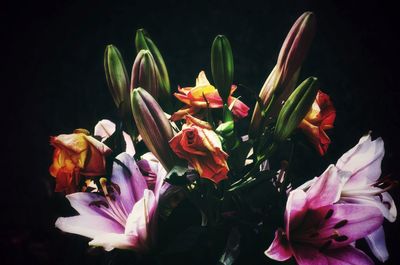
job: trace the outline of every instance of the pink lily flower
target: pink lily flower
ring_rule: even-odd
[[[390,222],[395,222],[397,215],[397,210],[393,199],[387,190],[391,188],[394,183],[388,180],[379,180],[381,173],[381,163],[384,156],[384,142],[380,137],[372,142],[369,134],[360,139],[358,144],[343,155],[337,162],[336,166],[340,169],[351,173],[341,179],[342,182],[341,201],[349,203],[375,206],[380,209],[383,216]],[[373,253],[381,262],[387,261],[389,255],[386,247],[384,231],[382,227],[369,235],[365,238]]]
[[[393,187],[393,182],[385,179],[379,180],[381,173],[381,164],[384,154],[384,142],[380,137],[371,142],[371,135],[366,135],[359,140],[359,143],[343,155],[337,162],[336,167],[349,173],[340,178],[342,187],[340,197],[340,202],[345,203],[368,205],[378,207],[381,211],[382,215],[390,222],[395,222],[397,215],[397,210],[393,199],[387,190]],[[385,234],[382,226],[375,231],[365,237],[366,240],[371,250],[378,260],[385,262],[389,257],[385,241]],[[315,178],[300,186],[298,189],[306,190],[319,178]]]
[[[132,249],[141,252],[146,252],[153,246],[155,237],[155,231],[157,218],[156,212],[162,184],[166,172],[162,166],[155,167],[151,161],[148,165],[158,172],[151,172],[156,175],[155,182],[152,189],[150,189],[138,165],[132,157],[126,153],[122,153],[115,158],[120,162],[114,162],[112,174],[111,182],[103,178],[100,181],[103,194],[80,192],[70,194],[66,196],[70,202],[72,207],[80,214],[76,216],[58,218],[56,222],[56,227],[65,232],[81,235],[92,239],[89,243],[90,246],[98,246],[102,247],[107,251],[117,248],[122,249]]]
[[[353,242],[370,234],[381,226],[383,218],[378,208],[366,205],[335,203],[339,200],[341,191],[340,178],[348,174],[331,165],[310,187],[306,192],[300,189],[293,190],[288,197],[284,219],[284,229],[278,229],[275,234],[275,238],[270,246],[264,253],[273,260],[284,261],[294,256],[299,265],[324,264],[343,264],[352,265],[373,264],[373,262],[366,254],[352,246]]]

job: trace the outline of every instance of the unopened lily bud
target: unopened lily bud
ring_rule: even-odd
[[[213,78],[215,85],[218,90],[223,102],[227,102],[229,96],[231,91],[231,87],[233,82],[234,66],[232,51],[231,46],[228,39],[223,35],[218,35],[214,40],[211,50],[211,67]]]
[[[129,101],[129,80],[128,76],[122,57],[120,53],[116,47],[112,45],[108,45],[106,48],[104,58],[104,66],[106,77],[107,82],[109,89],[117,108],[121,107],[122,102]]]
[[[133,116],[138,130],[143,140],[147,147],[157,158],[163,165],[167,172],[175,166],[179,160],[169,146],[169,141],[173,136],[173,131],[172,126],[157,102],[147,91],[142,88],[136,88],[131,91],[131,103]]]
[[[263,109],[270,104],[273,98],[277,99],[280,96],[284,98],[288,96],[292,91],[296,84],[301,66],[306,56],[315,33],[315,15],[311,12],[304,12],[296,21],[289,32],[283,44],[279,54],[276,66],[273,69],[265,82],[260,92],[259,97],[264,105],[262,106],[257,102],[254,110],[250,127],[250,133],[253,135],[257,134],[261,127],[263,118],[262,113]],[[280,104],[280,100],[275,100],[275,104]]]
[[[160,90],[159,86],[159,82],[160,78],[158,69],[151,53],[149,50],[141,50],[137,55],[133,65],[131,76],[131,90],[135,88],[140,87],[148,91],[157,101],[159,98]]]
[[[138,29],[136,33],[135,40],[136,49],[138,53],[142,50],[149,50],[153,56],[158,69],[159,69],[160,77],[160,87],[163,92],[167,95],[170,95],[170,84],[169,77],[166,65],[162,56],[159,50],[155,44],[150,38],[146,31],[143,29]]]
[[[299,125],[306,115],[314,101],[318,91],[317,78],[313,77],[309,77],[299,85],[284,104],[278,116],[276,125],[274,133],[274,138],[278,141],[282,141],[289,137],[292,133]]]

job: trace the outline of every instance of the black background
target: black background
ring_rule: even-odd
[[[133,42],[136,29],[145,27],[160,49],[167,64],[173,89],[178,85],[192,85],[199,71],[203,69],[210,75],[210,48],[213,38],[218,34],[225,34],[231,42],[235,59],[235,81],[258,91],[274,64],[282,42],[295,19],[308,9],[315,12],[318,25],[316,37],[302,72],[302,78],[312,75],[319,77],[322,89],[330,95],[337,109],[335,128],[330,134],[333,143],[323,161],[315,161],[315,168],[323,168],[355,144],[362,135],[370,130],[384,139],[386,152],[383,164],[383,172],[399,180],[398,109],[400,105],[398,56],[399,42],[398,20],[395,5],[376,1],[266,1],[255,3],[248,1],[167,1],[129,2],[107,1],[33,1],[27,2],[16,1],[3,5],[2,13],[1,88],[2,157],[1,192],[0,248],[5,254],[2,264],[26,263],[31,264],[90,264],[98,261],[95,255],[85,253],[87,241],[79,237],[62,235],[54,229],[54,222],[57,217],[68,213],[65,202],[60,195],[52,193],[53,183],[48,171],[53,150],[49,145],[49,136],[72,132],[73,129],[82,127],[92,129],[98,119],[116,117],[113,102],[107,90],[103,68],[103,53],[106,45],[112,43],[119,48],[129,69],[134,59],[135,51]],[[391,257],[387,264],[399,264],[398,247],[400,237],[399,224],[386,224],[387,241]],[[244,89],[238,89],[244,101],[253,107],[253,100]],[[399,189],[391,192],[399,203]]]

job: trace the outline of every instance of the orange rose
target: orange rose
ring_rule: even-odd
[[[176,121],[184,118],[188,114],[193,115],[198,113],[201,109],[210,108],[223,108],[223,102],[219,94],[217,89],[209,83],[205,74],[202,70],[196,80],[196,86],[192,87],[178,88],[179,93],[174,93],[175,97],[186,105],[186,106],[176,112],[171,116],[171,120]],[[236,89],[236,85],[232,85],[231,91],[228,100],[227,105],[231,108],[232,112],[236,118],[243,118],[248,115],[249,107],[242,102],[238,99],[232,96],[232,95]]]
[[[336,111],[328,95],[320,91],[318,91],[316,98],[310,110],[306,116],[302,121],[299,126],[307,136],[320,154],[321,156],[325,154],[331,141],[330,140],[325,131],[326,130],[333,128],[333,124],[336,116]]]
[[[187,114],[186,119],[186,123],[180,132],[170,140],[169,144],[178,157],[188,160],[191,165],[196,169],[201,177],[209,179],[218,184],[222,180],[227,179],[227,174],[229,170],[226,160],[228,156],[222,149],[221,141],[216,133],[211,128],[209,124],[194,117]]]
[[[105,156],[111,152],[111,149],[104,144],[89,135],[89,132],[83,129],[78,129],[72,134],[63,134],[56,137],[51,137],[50,144],[55,147],[53,158],[53,164],[51,165],[49,170],[51,175],[56,178],[56,192],[64,192],[68,194],[76,191],[80,181],[80,176],[100,176],[105,174]]]

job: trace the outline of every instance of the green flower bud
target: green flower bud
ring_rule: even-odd
[[[129,80],[128,76],[122,57],[120,53],[116,47],[112,45],[108,45],[106,48],[104,58],[104,66],[106,77],[107,82],[109,89],[117,108],[121,107],[122,102],[129,101]]]
[[[299,125],[306,115],[310,109],[318,91],[317,78],[313,77],[309,77],[299,85],[284,104],[278,116],[278,117],[274,133],[274,139],[278,141],[282,141],[288,138],[292,133]]]
[[[233,82],[234,66],[232,51],[229,41],[226,37],[222,35],[218,35],[214,40],[211,50],[211,68],[214,82],[217,89],[224,103],[226,103],[230,94],[231,86]]]
[[[257,135],[265,128],[262,128],[264,118],[262,114],[263,112],[263,108],[269,106],[269,110],[280,107],[280,101],[288,96],[292,91],[296,84],[301,66],[311,45],[312,40],[315,34],[315,27],[316,25],[314,13],[310,12],[306,12],[300,16],[293,25],[284,42],[280,51],[276,66],[274,67],[260,91],[259,97],[263,104],[262,107],[257,101],[252,118],[249,133],[253,136]],[[272,110],[276,113],[278,111]]]
[[[150,38],[146,31],[143,29],[138,29],[136,33],[135,41],[136,49],[138,53],[142,50],[149,50],[153,56],[158,69],[160,74],[160,89],[164,91],[163,93],[169,96],[170,94],[170,84],[169,77],[166,65],[162,56],[159,50],[155,44]]]

